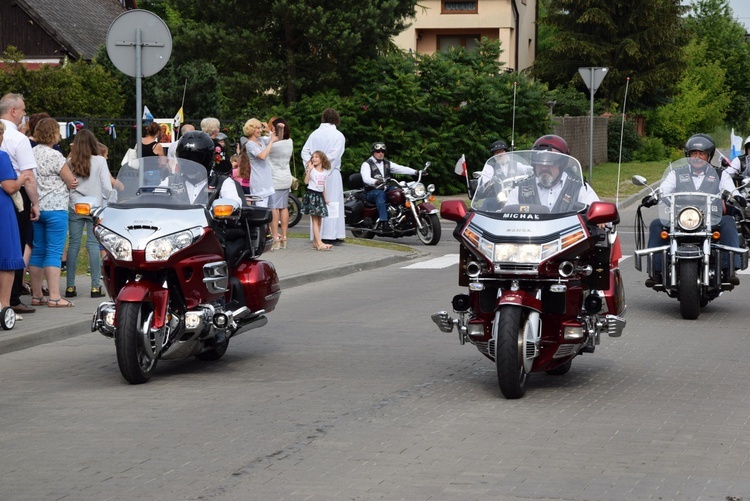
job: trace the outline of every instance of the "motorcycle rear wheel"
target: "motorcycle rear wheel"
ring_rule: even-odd
[[[700,274],[700,263],[696,260],[685,260],[679,263],[679,276],[678,295],[679,299],[681,316],[685,319],[697,319],[700,314],[701,295]]]
[[[524,396],[526,389],[529,375],[524,367],[523,358],[523,336],[525,325],[527,319],[522,308],[515,306],[501,306],[496,313],[493,325],[493,336],[496,340],[495,355],[498,383],[502,394],[508,399],[517,399]]]
[[[153,306],[149,303],[137,303],[123,302],[117,314],[118,323],[115,341],[118,365],[121,373],[125,380],[132,384],[141,384],[147,382],[152,376],[155,371],[158,360],[149,358],[144,348],[142,335],[143,329],[151,329],[151,322],[145,326],[143,324],[153,310]]]
[[[420,214],[419,218],[422,225],[422,229],[417,228],[417,236],[424,245],[436,245],[439,243],[441,236],[441,228],[439,219],[436,214]]]
[[[559,376],[567,374],[570,370],[572,365],[572,359],[559,366],[554,369],[545,372],[550,375]]]
[[[288,226],[289,228],[293,227],[298,224],[301,219],[302,215],[301,210],[301,205],[299,199],[295,195],[290,192],[288,199],[288,209],[289,217]]]

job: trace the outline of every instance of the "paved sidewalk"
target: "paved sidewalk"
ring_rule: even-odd
[[[283,302],[283,289],[384,266],[418,257],[422,253],[416,249],[404,252],[348,243],[336,247],[332,250],[316,252],[312,249],[308,238],[289,238],[287,249],[264,253],[260,258],[270,261],[275,265],[280,281],[282,292],[281,301]],[[6,353],[83,334],[89,332],[92,319],[97,306],[110,298],[90,298],[88,292],[90,288],[90,276],[76,276],[76,283],[79,296],[71,299],[76,305],[71,308],[59,308],[37,307],[36,312],[23,315],[24,320],[17,322],[13,330],[5,331],[0,330],[0,354]],[[27,306],[31,304],[31,296],[22,296],[22,300]],[[65,291],[65,278],[61,279],[61,291]]]

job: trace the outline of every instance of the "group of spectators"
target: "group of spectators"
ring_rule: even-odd
[[[59,124],[46,113],[36,113],[27,118],[24,98],[21,94],[9,93],[0,98],[0,179],[3,189],[0,193],[0,216],[4,222],[0,249],[0,305],[12,307],[20,320],[20,314],[34,313],[37,307],[74,307],[73,303],[66,298],[76,297],[75,272],[84,226],[88,234],[87,246],[91,271],[91,297],[103,297],[100,281],[99,267],[100,251],[92,231],[92,219],[75,215],[74,206],[77,199],[84,196],[95,197],[100,203],[117,198],[106,159],[106,149],[88,128],[77,131],[67,158],[63,155],[59,143],[61,138]],[[68,242],[67,261],[71,271],[67,276],[65,298],[61,295],[59,284],[66,241]],[[31,296],[31,305],[24,304],[20,297],[25,289],[24,272],[27,268],[29,273]]]

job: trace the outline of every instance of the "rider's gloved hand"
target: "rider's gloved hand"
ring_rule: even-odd
[[[747,201],[744,197],[740,195],[737,195],[734,197],[737,202],[738,205],[743,208],[747,207]]]
[[[731,164],[729,160],[724,157],[722,157],[721,160],[721,166],[727,168],[725,167],[729,167]]]
[[[421,177],[426,177],[430,174],[427,171],[421,170],[417,172],[419,173],[417,174],[421,174]]]
[[[652,195],[646,195],[642,200],[641,205],[645,207],[651,207],[657,204],[658,200]]]

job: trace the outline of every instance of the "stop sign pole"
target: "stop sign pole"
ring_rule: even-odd
[[[589,150],[589,181],[593,181],[593,142],[594,112],[594,96],[600,85],[607,73],[608,68],[604,67],[580,67],[578,70],[583,80],[590,92],[590,127]]]

